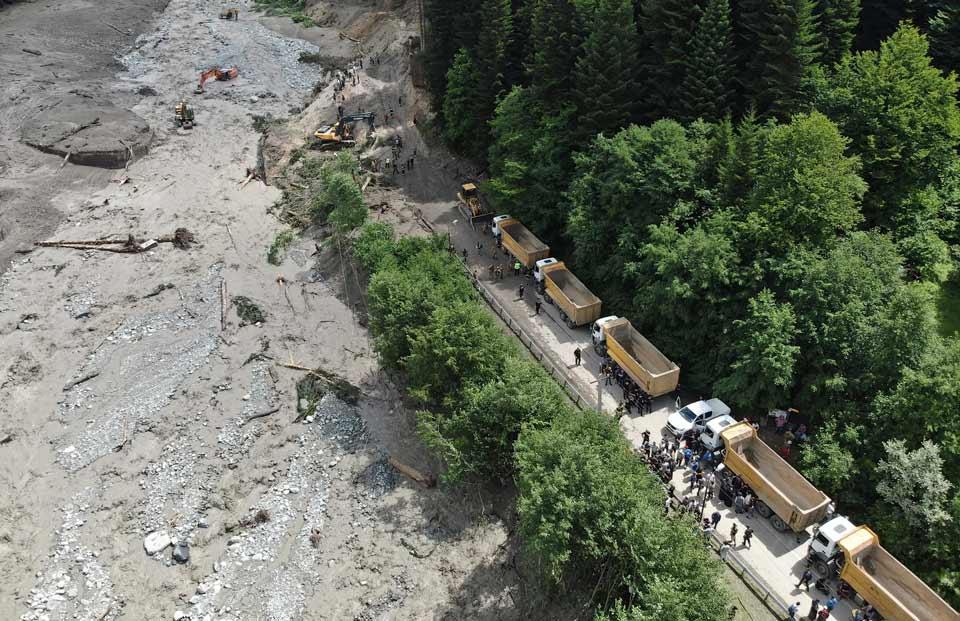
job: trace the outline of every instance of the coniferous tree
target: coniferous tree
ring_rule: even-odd
[[[821,62],[827,66],[831,66],[840,61],[843,55],[851,51],[860,18],[860,0],[819,0],[817,8],[820,18],[820,30],[822,34],[823,44],[821,51]]]
[[[461,48],[457,53],[447,74],[445,95],[443,101],[443,113],[445,120],[443,135],[454,150],[473,155],[477,154],[472,150],[479,144],[481,130],[485,133],[485,128],[479,120],[477,102],[474,90],[479,79],[479,73],[471,54],[465,48]]]
[[[747,26],[755,35],[755,45],[750,62],[746,65],[745,78],[748,99],[752,100],[761,114],[786,118],[799,107],[800,83],[807,70],[817,61],[821,44],[816,28],[813,0],[769,0],[755,3],[749,14],[743,15],[748,22]]]
[[[589,33],[584,41],[574,72],[578,118],[577,135],[584,142],[601,132],[606,132],[611,135],[629,123],[635,113],[635,73],[637,62],[637,36],[633,16],[632,6],[629,0],[599,0],[589,20]]]
[[[709,121],[718,121],[729,112],[735,93],[734,87],[735,67],[733,63],[732,33],[729,0],[709,0],[702,16],[687,47],[685,62],[685,76],[680,88],[679,101],[685,121],[700,118]]]
[[[675,115],[679,87],[683,83],[689,57],[688,45],[700,20],[702,13],[700,2],[693,0],[642,0],[640,7],[641,52],[640,57],[643,91],[637,95],[643,101],[642,120],[650,121]]]
[[[481,8],[480,21],[480,30],[474,60],[477,70],[477,81],[472,87],[476,103],[477,121],[484,126],[492,118],[498,98],[505,94],[506,85],[507,51],[511,40],[512,24],[511,0],[484,0]],[[482,138],[485,150],[488,132],[484,131]]]
[[[545,110],[554,110],[570,99],[575,86],[570,78],[575,66],[583,35],[582,21],[573,0],[534,0],[531,22],[531,58],[528,67],[533,96]]]
[[[434,108],[440,111],[445,94],[447,74],[459,49],[463,47],[470,49],[475,45],[477,37],[476,23],[479,0],[424,0],[424,15],[426,26],[424,49],[422,54],[426,79],[434,102]]]
[[[960,72],[960,6],[943,3],[936,15],[931,19],[929,32],[930,46],[930,53],[938,67],[945,71]]]

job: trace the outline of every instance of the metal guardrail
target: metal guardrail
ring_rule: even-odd
[[[784,620],[788,619],[787,609],[788,605],[766,582],[763,578],[752,569],[734,550],[730,548],[722,559],[731,569],[777,618]],[[708,545],[718,553],[723,542],[716,531],[711,531],[707,540]]]

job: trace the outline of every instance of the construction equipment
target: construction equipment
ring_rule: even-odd
[[[614,316],[609,316],[597,320],[592,326],[592,337],[595,349],[598,353],[609,355],[616,364],[637,384],[648,394],[655,397],[672,392],[678,385],[680,368],[663,354],[625,319]]]
[[[175,125],[184,129],[192,129],[194,126],[194,110],[188,106],[186,100],[182,100],[175,106]]]
[[[493,214],[486,206],[476,185],[472,183],[465,183],[461,186],[461,190],[457,195],[460,202],[460,209],[464,216],[470,219],[471,223],[492,218]]]
[[[538,284],[538,290],[543,293],[548,304],[556,304],[561,317],[570,328],[589,324],[600,317],[602,302],[573,273],[568,270],[563,262],[551,257],[537,261],[534,273],[534,279]]]
[[[493,218],[493,235],[499,236],[503,247],[509,254],[527,268],[533,269],[537,261],[549,257],[550,251],[549,247],[529,231],[522,223],[508,215],[501,215]]]
[[[357,113],[341,117],[338,121],[331,125],[325,125],[317,129],[314,134],[319,149],[336,148],[355,145],[356,141],[352,132],[353,124],[358,121],[366,121],[371,130],[374,126],[375,116],[371,111],[366,113]]]
[[[220,19],[231,20],[237,21],[239,17],[239,8],[228,8],[221,11],[219,15]]]
[[[219,69],[211,69],[201,73],[199,84],[195,91],[196,94],[201,94],[205,91],[203,89],[205,82],[214,77],[218,81],[227,81],[236,78],[239,74],[239,69],[235,66],[234,67]]]

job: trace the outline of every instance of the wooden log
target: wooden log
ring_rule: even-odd
[[[429,488],[436,486],[436,479],[433,477],[425,475],[415,469],[400,462],[391,455],[388,459],[389,463],[400,472],[409,478]]]

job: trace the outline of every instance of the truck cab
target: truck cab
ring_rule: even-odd
[[[499,223],[503,221],[513,219],[510,215],[505,214],[503,215],[495,216],[492,220],[491,232],[494,237],[501,236],[502,232],[499,228]]]
[[[614,315],[598,318],[592,325],[591,330],[592,341],[598,354],[603,355],[606,353],[605,339],[606,339],[603,327],[606,324],[619,318]]]
[[[538,260],[535,264],[533,273],[534,279],[538,284],[543,282],[544,275],[541,268],[558,263],[558,260],[552,257],[544,259]]]
[[[723,415],[715,418],[706,423],[700,436],[700,440],[703,445],[712,451],[718,451],[724,448],[724,444],[720,433],[729,426],[736,424],[736,420],[731,416],[727,415]]]
[[[723,416],[729,416],[731,412],[730,408],[719,399],[710,399],[691,403],[669,416],[666,426],[673,435],[679,438],[691,430],[697,431],[705,427],[708,422]]]
[[[828,578],[833,576],[839,569],[838,564],[844,558],[838,542],[855,530],[854,524],[844,516],[837,516],[819,527],[809,546],[809,556],[813,561],[814,569],[821,575]]]

